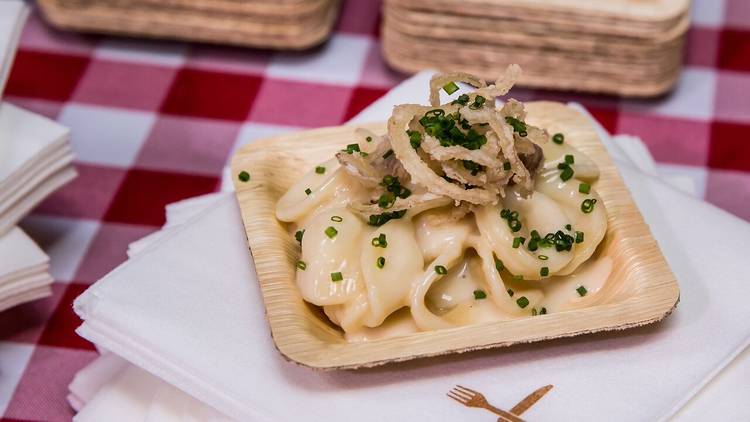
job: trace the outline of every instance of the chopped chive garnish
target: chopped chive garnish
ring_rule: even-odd
[[[250,180],[250,176],[248,172],[246,171],[241,171],[238,176],[238,179],[243,182],[246,182]]]
[[[514,238],[512,246],[513,248],[517,248],[526,241],[524,237],[517,237],[515,238]]]
[[[390,149],[389,150],[381,156],[383,157],[381,158],[386,159],[392,155],[393,155],[393,151],[394,150]]]
[[[475,290],[474,289],[473,295],[474,293],[474,298],[477,300],[484,299],[488,296],[487,295],[483,290],[479,289]]]
[[[385,263],[385,258],[383,257],[378,257],[376,261],[376,265],[377,267],[382,269],[384,267]]]
[[[537,310],[535,309],[537,308],[532,308],[532,313],[531,311],[532,316],[537,316],[538,314]]]
[[[407,210],[400,210],[402,211],[385,212],[381,214],[371,215],[369,216],[367,224],[373,226],[380,226],[384,224],[393,219],[400,219],[405,215]]]
[[[572,178],[574,174],[574,170],[570,167],[568,166],[561,172],[560,177],[563,181],[566,181]]]
[[[584,200],[581,204],[581,208],[582,212],[587,213],[587,214],[592,212],[597,201],[597,200],[593,198],[591,198]]]
[[[446,93],[450,95],[457,91],[459,89],[458,85],[454,82],[449,82],[449,83],[443,86],[443,89]]]
[[[587,183],[580,183],[579,186],[579,190],[578,188],[579,193],[589,194],[591,186]]]
[[[548,313],[547,312],[546,307],[542,307],[540,311],[540,315],[544,315]]]
[[[342,281],[343,279],[341,272],[335,272],[330,274],[331,278],[332,281],[335,282]]]
[[[309,188],[306,188],[305,191],[306,195],[310,195],[312,192],[313,191]]]
[[[566,224],[565,227],[565,229],[569,231],[572,230],[572,225],[570,224]]]
[[[512,296],[513,298],[514,292],[513,290],[509,288],[508,290],[507,288],[507,292],[511,298]]]
[[[526,123],[514,117],[510,116],[506,116],[505,119],[508,124],[514,129],[512,130],[520,135],[518,136],[524,137],[528,134],[527,129]]]
[[[478,109],[482,107],[485,104],[486,100],[483,96],[476,96],[473,103],[468,107],[471,109]]]
[[[295,238],[300,244],[301,245],[303,237],[305,230],[303,229],[304,230],[299,230],[295,232]]]
[[[335,215],[330,218],[330,220],[336,222],[342,222],[343,220],[343,218],[341,216]]]
[[[386,235],[382,233],[379,236],[372,239],[371,244],[375,247],[379,247],[386,248],[387,246],[387,242]]]
[[[304,261],[298,260],[296,264],[296,267],[301,270],[305,270],[306,268],[306,263]]]
[[[509,161],[506,161],[505,163],[504,161],[503,168],[506,172],[507,171],[511,170],[511,163]]]
[[[532,239],[537,239],[537,240],[541,238],[538,231],[536,230],[532,230],[530,234]]]
[[[574,164],[574,157],[573,155],[567,154],[564,158],[565,163],[569,164]]]
[[[457,99],[451,102],[451,104],[455,105],[456,104],[464,105],[464,106],[468,104],[469,99],[469,95],[465,94],[461,94]]]
[[[587,289],[583,286],[579,286],[576,290],[581,297],[585,296],[587,293]]]
[[[552,139],[554,143],[558,144],[562,144],[564,141],[564,135],[560,133],[555,133]]]
[[[372,138],[371,136],[367,136],[366,139],[367,142],[372,142]]]
[[[338,231],[333,227],[330,226],[324,230],[325,234],[331,239],[332,239],[337,235]]]
[[[496,257],[493,256],[494,260],[495,266],[498,272],[499,272],[503,271],[504,267],[504,265],[502,261]]]
[[[385,209],[390,208],[394,204],[396,197],[391,193],[384,193],[379,197],[378,202],[379,207]]]
[[[538,255],[538,259],[541,260],[548,260],[548,256],[546,255]]]
[[[516,300],[517,305],[521,308],[524,308],[529,305],[529,300],[524,296],[523,296]]]
[[[532,236],[532,238],[529,242],[527,247],[529,251],[533,252],[537,250],[539,246],[538,245],[539,241],[537,238],[533,238]]]
[[[524,279],[523,275],[513,275],[512,278],[513,280],[518,281],[522,281]]]
[[[542,267],[540,270],[540,275],[543,277],[545,277],[549,275],[549,268],[547,267]]]
[[[435,272],[438,274],[443,275],[447,274],[447,268],[441,265],[438,265],[434,267]]]
[[[323,166],[318,166],[315,168],[315,172],[318,174],[324,174],[326,170],[327,169]]]
[[[410,145],[411,145],[413,149],[418,149],[421,144],[422,139],[422,135],[419,131],[413,130],[407,130],[406,132],[409,137],[410,141]]]
[[[361,152],[360,147],[357,143],[352,143],[354,144],[348,144],[344,150],[341,151],[345,152],[349,154],[353,154],[355,152]]]
[[[508,225],[512,232],[517,232],[521,229],[522,225],[519,219],[519,213],[516,211],[512,211],[509,209],[503,209],[500,213],[501,218],[506,219]]]
[[[584,240],[584,233],[580,231],[576,231],[575,242],[576,243],[582,243]]]

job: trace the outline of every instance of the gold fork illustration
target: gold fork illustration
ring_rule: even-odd
[[[500,416],[497,422],[516,422],[523,421],[519,416],[531,407],[547,393],[553,386],[547,385],[536,390],[524,398],[513,407],[510,412],[492,406],[480,392],[458,385],[448,393],[449,397],[468,407],[474,407],[483,408],[492,412]]]
[[[451,398],[468,407],[474,407],[483,408],[492,412],[512,422],[524,422],[522,419],[515,415],[506,411],[495,407],[488,403],[485,397],[480,393],[471,389],[458,385],[446,395]]]

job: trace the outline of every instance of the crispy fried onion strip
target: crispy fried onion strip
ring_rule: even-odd
[[[451,82],[461,82],[466,83],[476,88],[481,88],[486,87],[485,81],[476,76],[467,73],[457,72],[452,73],[437,74],[432,77],[430,81],[430,104],[434,107],[440,106],[440,91],[443,86]]]
[[[445,147],[440,145],[440,142],[435,138],[426,134],[420,147],[434,159],[438,161],[444,161],[453,159],[473,161],[478,164],[489,167],[502,167],[503,162],[498,156],[500,149],[499,144],[496,137],[488,138],[488,142],[480,148],[475,150],[470,150],[462,146],[457,145]]]
[[[394,212],[406,210],[412,210],[415,214],[429,209],[441,207],[452,203],[451,199],[427,192],[418,194],[414,194],[405,199],[397,198],[393,205],[386,209],[381,208],[378,204],[372,204],[352,203],[348,205],[352,210],[364,216],[376,215],[385,212]]]
[[[448,197],[454,200],[456,204],[465,201],[475,204],[485,204],[497,202],[497,193],[481,187],[467,189],[446,180],[432,171],[427,163],[423,161],[417,152],[411,145],[406,131],[414,117],[421,115],[434,108],[416,105],[401,105],[395,107],[392,115],[388,122],[388,132],[393,150],[395,154],[411,177],[412,182],[423,187],[434,194]]]
[[[366,155],[358,153],[348,153],[340,150],[336,155],[337,159],[347,173],[359,180],[363,185],[369,188],[377,188],[385,175],[398,176],[403,183],[408,182],[409,176],[397,158],[390,152],[391,148],[390,143],[385,136],[379,136],[364,129],[357,129],[356,134],[359,140],[358,144]]]
[[[516,64],[511,64],[506,69],[503,75],[497,79],[493,85],[482,87],[475,91],[473,94],[483,96],[492,104],[492,100],[498,97],[506,95],[519,79],[521,75],[521,67]]]
[[[527,144],[530,142],[540,146],[549,141],[549,135],[547,131],[538,127],[526,124],[526,136],[522,137],[517,133],[513,133],[517,144],[517,149],[520,154],[531,154],[533,151],[529,145],[525,150],[523,143]],[[523,103],[511,98],[512,99],[508,99],[500,111],[500,114],[505,117],[512,117],[524,122],[526,118],[526,112]]]
[[[515,173],[512,180],[523,187],[523,190],[529,193],[533,190],[533,182],[531,175],[518,155],[516,150],[514,134],[511,127],[504,121],[504,117],[494,108],[486,107],[474,110],[467,106],[461,109],[462,116],[472,124],[488,123],[492,131],[498,138],[501,150],[504,157],[510,164],[512,173]]]
[[[488,178],[486,172],[478,172],[474,174],[463,166],[462,162],[457,160],[449,160],[441,163],[441,167],[446,176],[461,183],[474,186],[485,186],[488,182]],[[500,193],[498,187],[490,185],[485,187],[496,194]]]

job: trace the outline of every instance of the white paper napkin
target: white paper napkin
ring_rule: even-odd
[[[76,373],[69,387],[69,391],[68,400],[74,410],[79,411],[86,403],[90,402],[99,391],[105,386],[115,381],[115,379],[129,364],[121,358],[113,353],[105,352],[85,367]]]
[[[0,105],[0,144],[3,144],[4,152],[0,157],[0,234],[7,232],[24,216],[48,195],[75,177],[76,173],[72,166],[73,154],[69,144],[69,130],[51,120],[3,101]]]
[[[22,0],[4,0],[0,2],[0,96],[1,98],[8,77],[11,69],[23,25],[27,18],[30,10]],[[0,145],[0,155],[2,155],[3,149]]]
[[[7,233],[0,236],[0,311],[24,302],[51,295],[51,290],[49,286],[52,282],[52,277],[48,274],[49,258],[20,228],[15,227]]]

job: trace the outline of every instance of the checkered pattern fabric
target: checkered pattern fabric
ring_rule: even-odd
[[[72,413],[65,401],[66,388],[74,373],[97,355],[93,347],[73,333],[79,321],[70,308],[73,300],[88,286],[124,260],[127,244],[158,229],[164,221],[164,204],[217,190],[223,165],[239,145],[274,134],[307,128],[341,124],[404,78],[389,71],[380,58],[378,35],[380,2],[371,0],[348,0],[331,41],[320,48],[304,53],[282,53],[170,42],[140,41],[64,33],[49,29],[35,13],[26,25],[4,98],[9,101],[52,118],[72,128],[72,144],[77,155],[78,179],[51,197],[21,224],[51,257],[52,274],[57,280],[50,298],[0,313],[0,415],[3,421],[69,421]],[[574,100],[585,104],[609,131],[641,136],[664,172],[693,176],[704,199],[750,221],[750,0],[698,0],[695,5],[683,76],[675,92],[663,98],[633,101],[616,98],[521,89],[513,90],[516,98]]]

